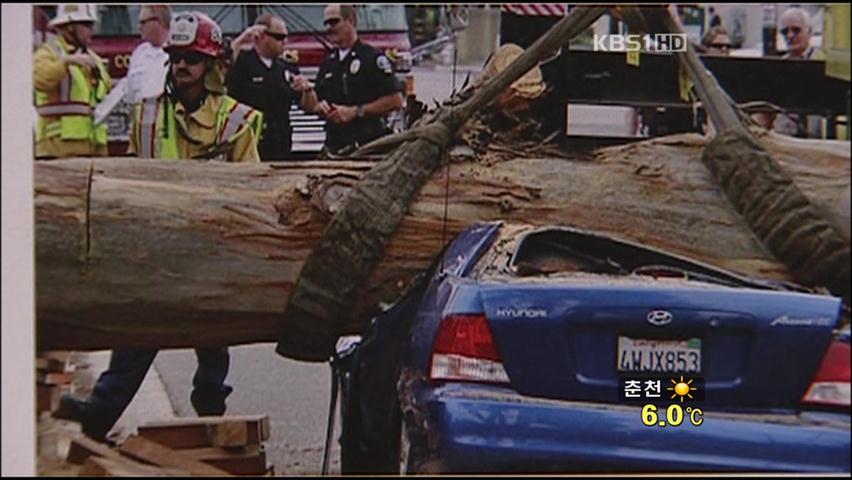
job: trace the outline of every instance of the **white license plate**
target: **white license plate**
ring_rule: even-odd
[[[689,373],[701,373],[701,338],[695,338],[680,340],[664,340],[638,339],[619,336],[618,341],[617,370],[629,372],[670,373],[680,372]]]

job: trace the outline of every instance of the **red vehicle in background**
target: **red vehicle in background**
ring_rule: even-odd
[[[226,39],[226,45],[254,23],[257,17],[265,13],[273,13],[282,17],[287,25],[289,34],[284,57],[293,62],[310,78],[314,78],[319,66],[333,47],[324,35],[323,16],[324,4],[269,5],[179,4],[172,4],[173,12],[196,10],[207,14],[219,24]],[[397,73],[413,94],[413,85],[408,74],[411,68],[411,51],[404,4],[373,4],[358,6],[358,36],[365,42],[385,52],[395,63]],[[131,52],[141,41],[138,28],[139,4],[130,5],[98,4],[98,22],[91,48],[107,61],[110,75],[114,81],[126,75]],[[310,155],[319,151],[324,141],[323,120],[293,107],[291,122],[293,126],[293,151],[295,156]],[[122,102],[115,108],[107,119],[109,130],[109,150],[111,155],[125,155],[130,128],[130,107]],[[47,21],[55,15],[56,7],[48,5],[34,6],[34,39],[36,45],[50,34],[47,30]],[[404,115],[400,112],[389,121],[397,132],[404,127]]]

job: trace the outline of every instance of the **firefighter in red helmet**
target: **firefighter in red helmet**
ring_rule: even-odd
[[[157,97],[145,99],[135,107],[135,124],[131,136],[130,150],[141,157],[168,159],[203,159],[239,162],[259,162],[257,141],[262,120],[261,113],[236,101],[224,93],[219,57],[222,52],[222,36],[218,25],[205,15],[195,12],[178,14],[173,20],[167,49],[170,65],[164,93]],[[65,394],[53,416],[81,422],[83,433],[102,442],[137,392],[157,354],[157,350],[120,350],[112,353],[108,369],[100,375],[89,398],[83,401]],[[225,381],[229,368],[229,353],[227,347],[196,349],[198,363],[190,399],[198,415],[223,415],[226,409],[225,399],[233,390]]]
[[[136,106],[129,150],[142,158],[193,159],[208,159],[238,162],[259,162],[257,144],[262,124],[262,113],[225,95],[224,78],[220,61],[223,51],[223,38],[219,26],[206,15],[199,12],[183,12],[173,18],[165,51],[169,54],[170,65],[163,96],[146,99]]]

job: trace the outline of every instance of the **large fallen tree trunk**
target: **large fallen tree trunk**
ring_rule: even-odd
[[[75,159],[35,163],[37,339],[39,349],[87,349],[137,347],[179,347],[271,341],[278,339],[281,317],[303,264],[346,193],[374,163],[368,162],[312,162],[251,165],[126,159]],[[689,256],[740,273],[781,280],[795,280],[789,271],[766,251],[728,201],[701,160],[704,138],[685,134],[560,158],[527,158],[485,163],[456,159],[450,170],[448,237],[477,220],[502,220],[541,224],[559,223],[605,232]],[[442,245],[445,177],[443,171],[433,175],[421,190],[386,249],[384,257],[357,295],[358,301],[340,334],[360,331],[381,302],[392,300],[415,274],[425,268]],[[771,153],[825,218],[849,237],[848,199],[850,168],[848,144],[803,141],[771,135],[762,139]]]

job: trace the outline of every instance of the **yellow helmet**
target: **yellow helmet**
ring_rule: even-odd
[[[57,10],[57,15],[47,24],[51,27],[57,27],[71,23],[84,22],[97,22],[97,9],[96,4],[59,4]]]

